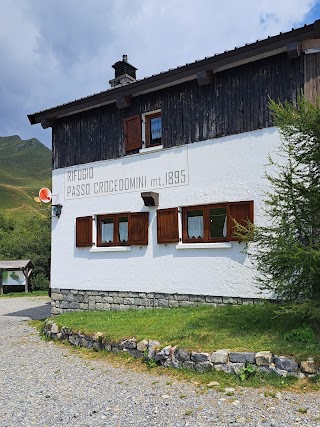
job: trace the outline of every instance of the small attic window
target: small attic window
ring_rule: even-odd
[[[146,147],[151,147],[159,145],[161,145],[162,141],[161,142],[162,134],[162,126],[161,111],[158,112],[145,115],[145,143]]]

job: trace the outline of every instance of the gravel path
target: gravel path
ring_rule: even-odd
[[[0,299],[0,427],[19,427],[30,426],[43,427],[132,426],[156,426],[160,427],[205,426],[277,426],[320,426],[320,394],[313,393],[301,394],[283,392],[275,397],[265,397],[262,390],[238,388],[232,396],[212,390],[204,394],[199,393],[195,385],[179,382],[165,376],[155,376],[151,373],[142,373],[113,366],[104,361],[82,359],[65,347],[42,341],[36,332],[26,324],[25,320],[29,318],[43,318],[48,316],[50,308],[45,298],[18,298],[13,299]],[[301,413],[301,409],[306,409],[307,413]]]

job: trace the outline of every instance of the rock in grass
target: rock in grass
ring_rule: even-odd
[[[156,354],[158,347],[159,349],[160,343],[161,342],[154,340],[150,340],[148,346],[148,359],[150,360],[154,358]]]
[[[137,350],[143,352],[147,350],[148,346],[148,341],[145,339],[137,343]]]
[[[195,370],[199,372],[203,372],[212,370],[213,366],[213,364],[211,362],[207,361],[204,362],[196,363],[194,367]]]
[[[287,371],[288,372],[297,372],[298,370],[298,365],[295,360],[282,356],[275,356],[274,359],[274,361],[276,368]]]
[[[195,363],[199,363],[208,362],[209,360],[209,355],[208,353],[204,353],[192,352],[191,355],[191,360],[195,362]]]
[[[220,383],[216,381],[213,381],[209,383],[208,382],[207,387],[216,387],[220,386]]]
[[[227,349],[220,349],[222,350],[217,350],[217,351],[210,354],[210,358],[209,360],[214,364],[225,364],[228,362],[229,354],[229,350]]]
[[[260,366],[268,366],[272,363],[273,359],[273,356],[271,352],[269,351],[262,351],[257,353],[256,352],[255,360],[257,365]]]
[[[309,374],[316,374],[317,372],[317,371],[314,359],[313,358],[309,358],[305,361],[302,361],[300,364],[300,365],[302,372]]]
[[[256,361],[255,360],[256,353],[252,352],[230,352],[229,355],[229,361],[233,363],[248,363],[252,364]]]

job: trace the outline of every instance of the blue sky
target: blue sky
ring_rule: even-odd
[[[45,144],[51,147],[51,129],[43,130],[40,125],[31,126],[27,118],[29,114],[105,90],[110,87],[108,81],[113,78],[112,64],[121,59],[122,54],[127,54],[129,62],[138,68],[137,77],[141,78],[257,40],[313,22],[320,17],[320,0],[247,0],[243,2],[236,0],[227,0],[223,2],[216,0],[146,0],[0,0],[0,136],[18,135],[23,139],[35,137]]]

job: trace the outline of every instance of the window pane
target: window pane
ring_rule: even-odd
[[[188,232],[188,238],[192,239],[196,239],[203,238],[204,234],[203,223],[203,211],[201,210],[194,210],[192,211],[188,211],[187,214],[187,220],[188,226],[187,224]]]
[[[161,144],[161,136],[162,130],[161,121],[161,117],[150,118],[150,144]]]
[[[128,217],[120,217],[119,220],[119,241],[120,243],[124,243],[128,242]]]
[[[225,237],[226,237],[227,232],[226,219],[226,208],[213,208],[215,209],[210,209],[210,238]]]
[[[113,243],[113,231],[114,229],[113,218],[105,218],[107,219],[103,219],[101,224],[102,230],[101,228],[102,243]]]

